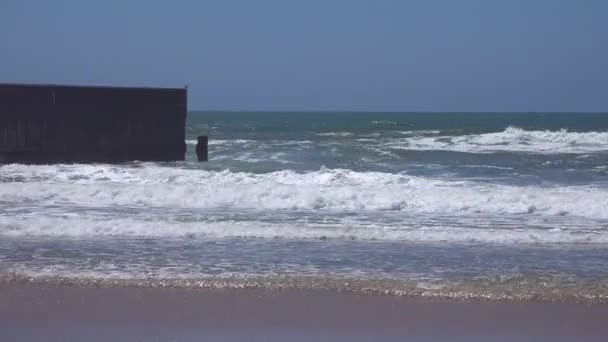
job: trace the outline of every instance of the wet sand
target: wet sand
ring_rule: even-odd
[[[242,290],[163,289],[145,288],[87,288],[20,285],[0,285],[0,341],[248,341],[252,340],[273,341],[467,341],[608,341],[608,304],[591,305],[556,303],[531,303],[427,300],[384,296],[345,294],[328,292]]]

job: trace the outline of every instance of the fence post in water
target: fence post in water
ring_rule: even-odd
[[[208,137],[206,136],[199,136],[198,138],[198,142],[196,146],[196,153],[199,161],[208,161]]]

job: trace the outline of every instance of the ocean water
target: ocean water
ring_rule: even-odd
[[[73,286],[124,286],[247,287],[317,289],[431,297],[608,302],[608,114],[540,113],[228,113],[191,112],[187,124],[188,153],[186,162],[39,166],[14,164],[0,166],[0,278],[5,281],[50,282]],[[197,135],[209,135],[209,163],[197,163],[194,151]]]

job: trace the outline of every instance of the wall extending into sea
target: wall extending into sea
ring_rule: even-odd
[[[184,133],[187,110],[187,88],[137,88],[48,85],[24,85],[0,84],[0,162],[46,163],[51,162],[117,162],[133,160],[150,161],[162,161],[183,160],[186,150]]]

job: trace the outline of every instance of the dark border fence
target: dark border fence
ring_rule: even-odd
[[[0,162],[48,163],[61,162],[120,162],[136,160],[145,161],[167,161],[184,160],[186,148],[185,141],[185,123],[187,111],[187,88],[137,88],[48,85],[22,85],[0,84]]]

